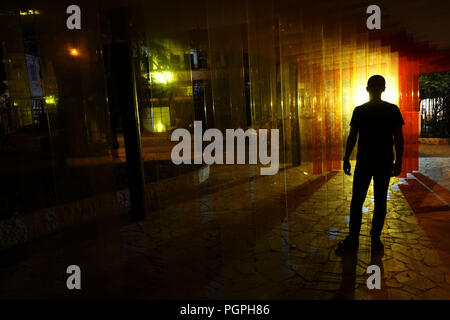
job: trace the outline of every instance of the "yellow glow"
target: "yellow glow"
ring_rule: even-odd
[[[369,101],[369,94],[366,89],[368,79],[372,76],[378,74],[384,77],[386,82],[386,88],[382,95],[382,100],[398,105],[399,93],[398,56],[398,52],[391,52],[389,47],[367,48],[362,48],[355,52],[354,48],[350,45],[347,49],[353,53],[349,65],[352,68],[349,86],[350,100],[348,101],[352,108],[365,103]]]
[[[23,16],[30,15],[38,15],[40,14],[40,10],[27,10],[25,11],[19,10],[19,14]]]
[[[398,81],[396,78],[393,82],[389,83],[386,84],[386,89],[384,93],[383,91],[382,98],[383,100],[391,103],[398,104],[398,95],[396,91],[398,87]],[[356,94],[354,98],[354,106],[358,106],[365,103],[369,101],[369,95],[366,89],[365,85],[358,87]],[[389,80],[387,79],[392,79],[392,77],[385,77],[387,82]]]
[[[45,102],[48,104],[55,104],[56,102],[54,96],[49,96],[45,98]]]
[[[76,49],[74,48],[70,50],[70,54],[73,56],[78,56],[79,55],[79,51]]]
[[[165,72],[153,72],[152,75],[153,80],[157,83],[164,84],[166,84],[172,81],[173,79],[172,73],[167,71],[163,71]]]
[[[157,125],[156,123],[156,130],[154,131],[159,132],[163,132],[165,131],[165,127],[162,123],[158,123]]]
[[[17,102],[14,102],[13,104],[14,106],[18,106]]]
[[[367,91],[366,90],[366,86],[363,85],[358,88],[356,96],[355,106],[358,106],[368,101],[369,100],[369,96]]]

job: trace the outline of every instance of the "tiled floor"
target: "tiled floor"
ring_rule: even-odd
[[[72,231],[2,253],[0,263],[0,298],[96,298],[253,299],[450,299],[450,266],[445,258],[446,249],[437,245],[441,233],[431,232],[429,226],[425,229],[402,192],[408,180],[393,179],[389,194],[387,219],[382,237],[385,247],[384,253],[371,254],[369,231],[373,208],[371,187],[365,204],[363,224],[359,251],[355,254],[335,255],[336,243],[347,234],[352,178],[338,171],[319,176],[305,174],[305,169],[300,167],[281,170],[276,176],[259,176],[259,170],[246,166],[211,167],[210,179],[197,193],[175,197],[163,204],[158,212],[152,212],[144,222],[120,225],[117,217]],[[80,265],[82,272],[82,290],[77,292],[65,289],[66,267],[71,264]],[[382,271],[381,290],[368,290],[366,268],[373,264],[379,265]]]
[[[420,157],[419,160],[419,169],[421,173],[422,173],[434,181],[440,184],[447,189],[450,190],[450,162],[449,157]]]

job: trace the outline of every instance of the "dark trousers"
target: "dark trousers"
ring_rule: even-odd
[[[350,236],[358,238],[360,233],[362,218],[362,209],[372,177],[374,181],[374,199],[375,205],[372,223],[371,236],[380,236],[383,227],[386,214],[387,200],[387,194],[390,178],[387,170],[378,170],[372,166],[368,165],[367,166],[357,163],[355,169],[354,173],[352,197],[350,212]]]

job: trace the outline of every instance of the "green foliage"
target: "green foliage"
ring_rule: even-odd
[[[429,98],[448,97],[450,93],[450,72],[442,72],[440,73],[424,74],[419,76],[420,99],[424,99]]]
[[[424,125],[431,126],[431,130],[427,132],[427,136],[436,137],[450,137],[450,72],[440,72],[442,73],[424,74],[419,76],[420,99],[425,99],[442,98],[441,103],[436,104],[433,110],[433,118]],[[442,114],[442,118],[436,117],[440,113]]]

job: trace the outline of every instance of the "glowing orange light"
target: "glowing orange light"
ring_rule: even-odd
[[[70,52],[71,55],[74,56],[78,56],[79,55],[79,51],[76,49],[71,49]]]

